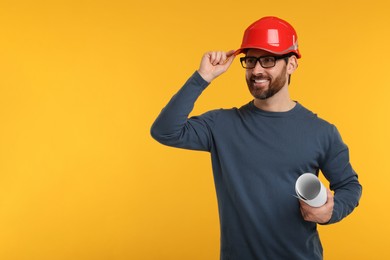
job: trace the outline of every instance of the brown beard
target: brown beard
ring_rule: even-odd
[[[248,76],[246,79],[248,87],[250,92],[254,98],[264,100],[269,98],[273,96],[281,90],[285,85],[287,80],[285,74],[286,76],[286,67],[284,67],[282,71],[277,77],[273,78],[270,75],[262,74],[254,76],[253,74],[248,80]],[[269,79],[269,84],[268,89],[264,90],[258,90],[254,85],[254,80],[256,79],[260,79],[263,78]]]

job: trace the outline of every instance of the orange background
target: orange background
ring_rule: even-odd
[[[344,1],[244,1],[212,1],[200,0],[190,3],[172,0],[162,1],[86,1],[28,1],[1,1],[0,10],[0,260],[45,260],[134,259],[141,260],[168,259],[219,259],[219,227],[216,200],[208,154],[164,147],[150,138],[149,128],[161,109],[184,82],[197,68],[203,53],[209,50],[231,50],[239,47],[243,32],[249,24],[263,16],[274,15],[290,21],[297,30],[302,58],[292,80],[291,88],[292,97],[338,127],[351,152],[351,160],[364,188],[361,203],[352,215],[338,224],[319,227],[325,251],[325,259],[389,259],[388,241],[390,212],[388,208],[390,176],[388,172],[390,80],[388,76],[390,36],[389,5],[387,1],[348,0]],[[251,99],[246,87],[243,70],[236,59],[230,70],[211,85],[196,103],[194,115],[214,108],[240,106]]]

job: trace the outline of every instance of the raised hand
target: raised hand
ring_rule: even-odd
[[[234,52],[234,50],[232,50],[227,52],[219,51],[213,51],[205,53],[202,58],[200,66],[198,70],[198,72],[202,77],[202,78],[208,82],[210,82],[223,73],[227,71],[233,61],[235,57]]]

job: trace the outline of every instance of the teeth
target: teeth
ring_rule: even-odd
[[[256,83],[264,83],[269,81],[265,79],[260,79],[262,80],[255,80]]]

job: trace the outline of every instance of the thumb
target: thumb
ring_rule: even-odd
[[[235,50],[231,50],[226,53],[227,57],[233,56],[237,56],[235,54]]]
[[[227,52],[226,51],[226,55],[227,59],[223,62],[223,65],[227,65],[228,68],[232,63],[235,58],[236,54],[235,56],[235,50],[231,50]]]

